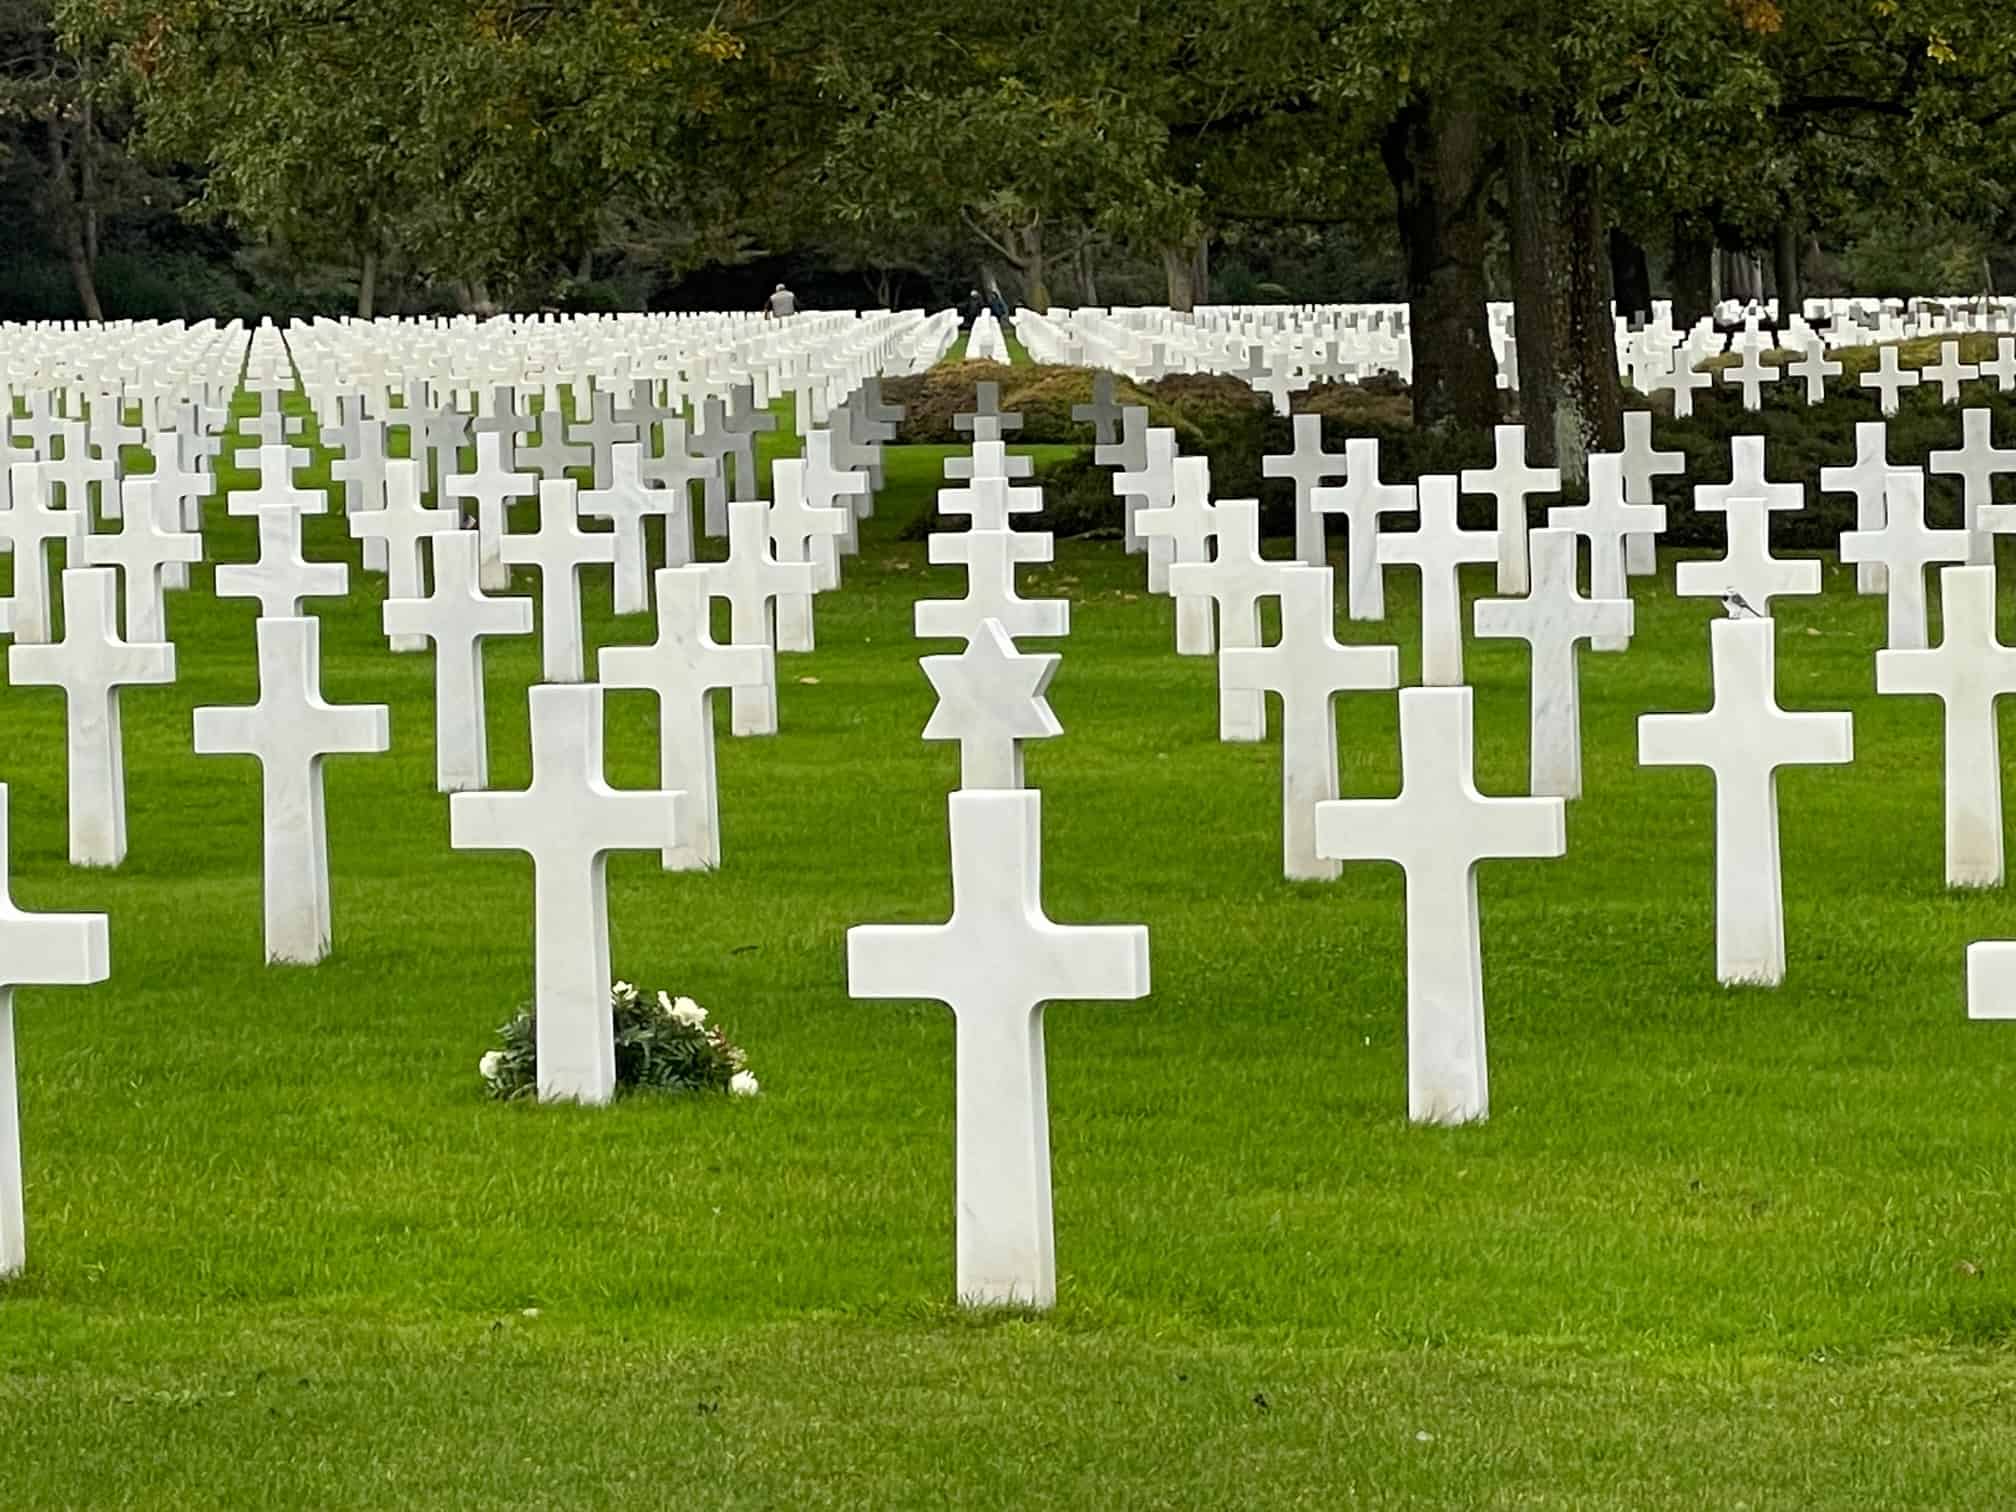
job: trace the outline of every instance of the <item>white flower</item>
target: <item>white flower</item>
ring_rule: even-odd
[[[668,993],[660,989],[657,993],[657,1003],[660,1011],[668,1015],[673,1012],[673,1003]]]
[[[697,1028],[705,1023],[708,1015],[706,1010],[689,997],[682,996],[669,1006],[668,1013],[671,1018],[683,1025]]]
[[[503,1056],[501,1051],[493,1050],[484,1055],[479,1062],[479,1072],[486,1081],[496,1081],[502,1065]]]
[[[754,1075],[746,1071],[736,1073],[731,1079],[728,1090],[731,1096],[742,1097],[753,1097],[760,1093],[760,1083]]]
[[[627,1005],[635,1002],[638,994],[635,986],[627,982],[619,980],[612,985],[612,997],[616,1002]]]

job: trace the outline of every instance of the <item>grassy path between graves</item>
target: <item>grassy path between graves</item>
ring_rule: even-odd
[[[1635,649],[1584,661],[1587,784],[1564,861],[1487,864],[1482,873],[1495,1117],[1485,1127],[1424,1131],[1405,1124],[1400,874],[1358,865],[1332,886],[1280,880],[1277,751],[1216,742],[1212,663],[1173,655],[1173,614],[1115,545],[1067,543],[1023,588],[1075,600],[1052,700],[1067,733],[1028,755],[1044,797],[1045,901],[1058,920],[1147,922],[1157,991],[1143,1004],[1063,1004],[1049,1014],[1060,1306],[1051,1318],[968,1319],[951,1310],[951,1023],[940,1006],[850,1002],[840,968],[849,923],[940,920],[949,902],[943,817],[957,751],[916,740],[932,701],[908,628],[912,601],[958,584],[896,532],[925,503],[942,451],[892,453],[882,508],[843,590],[819,602],[819,651],[783,661],[781,736],[720,743],[724,870],[668,876],[644,853],[609,866],[615,969],[699,998],[749,1050],[767,1094],[753,1103],[630,1101],[600,1112],[487,1103],[474,1064],[530,985],[530,866],[518,856],[453,853],[432,776],[431,658],[386,653],[375,576],[322,612],[327,698],[391,703],[394,752],[329,764],[336,955],[312,971],[260,964],[258,781],[250,761],[190,753],[190,709],[252,696],[252,603],[193,592],[170,601],[183,680],[125,698],[132,857],[114,874],[65,866],[61,698],[41,688],[5,692],[15,901],[111,914],[113,981],[18,996],[31,1268],[0,1291],[0,1506],[1939,1507],[1995,1505],[2016,1476],[2016,1028],[1964,1021],[1960,954],[1970,938],[2016,935],[2016,899],[1942,891],[1938,706],[1872,695],[1884,611],[1829,563],[1826,598],[1781,604],[1780,697],[1789,708],[1853,708],[1859,763],[1781,781],[1791,980],[1780,992],[1724,992],[1713,983],[1709,776],[1635,765],[1636,714],[1706,706],[1708,605],[1641,583]],[[1517,792],[1526,765],[1524,646],[1472,642],[1481,788]],[[523,785],[533,644],[490,643],[494,780]],[[1391,696],[1341,704],[1345,791],[1393,792],[1398,770]],[[640,787],[656,776],[650,701],[610,694],[610,778]],[[648,640],[592,579],[591,644]],[[251,529],[211,506],[211,563],[251,557]],[[1414,634],[1413,587],[1394,575],[1391,626],[1340,626],[1347,639]],[[309,522],[310,555],[356,557],[334,516]]]

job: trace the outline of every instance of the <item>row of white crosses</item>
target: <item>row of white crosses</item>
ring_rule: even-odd
[[[966,1305],[1054,1306],[1056,1286],[1043,1019],[1048,1001],[1140,999],[1149,991],[1148,934],[1144,926],[1062,926],[1049,920],[1041,904],[1041,795],[1024,785],[1022,742],[1062,733],[1045,695],[1060,658],[1018,650],[1015,636],[1064,636],[1069,626],[1064,602],[1021,600],[1013,583],[1016,563],[1049,559],[1049,536],[1010,530],[1010,515],[1042,508],[1039,490],[1012,487],[997,412],[969,421],[976,438],[963,486],[940,492],[940,510],[970,517],[967,531],[930,537],[932,562],[963,561],[969,574],[966,597],[917,605],[918,636],[963,640],[962,652],[924,657],[921,665],[938,698],[923,738],[959,744],[961,785],[948,799],[953,910],[943,925],[858,926],[848,931],[848,986],[855,998],[918,998],[943,1002],[954,1011],[956,1039],[956,1296]]]
[[[808,598],[821,585],[817,559],[781,563],[772,553],[772,505],[749,498],[728,504],[729,557],[724,563],[668,565],[655,573],[656,640],[649,645],[609,648],[598,655],[599,684],[581,684],[573,663],[530,692],[533,779],[525,792],[455,791],[451,799],[451,844],[458,848],[522,850],[533,859],[536,1056],[540,1099],[603,1103],[615,1093],[614,1048],[608,1004],[610,973],[605,875],[606,857],[615,850],[657,849],[666,870],[713,870],[721,861],[712,699],[715,690],[730,690],[735,734],[775,732],[775,615],[780,602]],[[648,690],[658,701],[661,761],[659,789],[623,793],[607,786],[603,761],[604,688]],[[449,614],[463,617],[454,633],[459,644],[481,604],[474,537],[460,533],[435,540],[437,598],[444,559],[450,566]],[[540,565],[543,579],[576,574],[580,556],[561,538],[575,534],[571,480],[541,483],[542,536],[550,513],[556,548]],[[805,544],[802,462],[781,459],[772,466],[780,503],[798,522],[782,527],[788,538]],[[708,605],[718,596],[731,604],[731,644],[712,640]],[[480,697],[480,670],[464,663],[455,675]],[[498,624],[494,633],[514,633],[519,626]]]
[[[1334,880],[1345,860],[1388,859],[1408,870],[1409,1115],[1420,1121],[1461,1122],[1489,1114],[1474,868],[1489,856],[1557,856],[1565,849],[1564,799],[1580,791],[1575,643],[1593,635],[1630,636],[1630,601],[1593,604],[1576,591],[1575,536],[1563,529],[1534,536],[1535,579],[1528,585],[1525,497],[1555,482],[1538,473],[1500,489],[1494,472],[1475,491],[1508,493],[1518,512],[1517,559],[1504,559],[1500,530],[1464,530],[1457,516],[1458,478],[1424,478],[1418,490],[1420,527],[1410,535],[1378,532],[1380,516],[1414,509],[1417,490],[1377,482],[1376,443],[1347,442],[1347,483],[1336,491],[1321,488],[1320,436],[1302,428],[1295,464],[1275,472],[1297,480],[1298,559],[1275,561],[1261,555],[1256,501],[1211,501],[1204,459],[1175,458],[1171,432],[1147,430],[1144,467],[1115,477],[1115,492],[1139,502],[1135,531],[1150,543],[1171,542],[1162,586],[1177,597],[1179,651],[1212,651],[1212,609],[1217,610],[1221,737],[1240,741],[1265,738],[1267,692],[1282,699],[1283,870],[1290,879]],[[1352,603],[1356,617],[1384,618],[1383,570],[1408,566],[1422,573],[1424,683],[1401,694],[1403,790],[1398,800],[1341,800],[1334,698],[1340,693],[1397,689],[1400,657],[1392,646],[1341,645],[1335,638],[1334,578],[1321,537],[1323,513],[1343,513],[1352,528]],[[1460,568],[1466,563],[1491,563],[1527,597],[1477,605],[1480,633],[1524,636],[1534,644],[1535,799],[1486,799],[1472,783],[1471,692],[1462,684]],[[1281,640],[1269,647],[1260,640],[1260,603],[1269,597],[1280,600]],[[1620,595],[1626,522],[1656,531],[1658,518],[1612,520]],[[1523,454],[1523,435],[1500,436],[1501,460]],[[1201,607],[1201,627],[1185,631],[1185,600]]]

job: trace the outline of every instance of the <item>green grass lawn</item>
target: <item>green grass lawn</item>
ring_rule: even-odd
[[[0,1506],[1897,1507],[1993,1506],[2016,1476],[2016,1030],[1964,1020],[1963,946],[2016,931],[2012,897],[1942,890],[1939,706],[1872,695],[1884,610],[1830,560],[1825,599],[1781,602],[1781,701],[1856,713],[1856,765],[1790,772],[1781,783],[1790,970],[1781,991],[1726,991],[1714,984],[1711,778],[1635,765],[1635,717],[1707,705],[1709,604],[1640,582],[1634,649],[1584,660],[1586,783],[1563,861],[1488,863],[1481,873],[1494,1118],[1444,1131],[1405,1123],[1401,873],[1367,863],[1326,886],[1281,881],[1277,748],[1216,741],[1214,663],[1173,655],[1173,611],[1116,545],[1068,543],[1023,589],[1074,600],[1053,702],[1067,735],[1030,748],[1029,779],[1044,790],[1045,901],[1060,921],[1147,923],[1156,991],[1142,1004],[1061,1004],[1048,1017],[1060,1302],[1053,1316],[961,1316],[952,1293],[952,1021],[941,1005],[850,1002],[841,964],[849,924],[942,920],[949,903],[944,814],[957,748],[917,740],[932,703],[909,628],[912,601],[959,587],[897,531],[926,505],[943,449],[891,452],[888,488],[842,591],[819,600],[817,652],[780,661],[781,735],[719,744],[724,869],[667,875],[646,852],[611,861],[608,907],[618,974],[696,996],[749,1051],[767,1094],[754,1102],[634,1100],[600,1111],[487,1102],[474,1066],[531,985],[530,863],[448,849],[448,804],[432,790],[432,656],[386,652],[377,576],[322,604],[327,698],[390,703],[394,751],[329,764],[336,953],[313,970],[262,965],[257,768],[191,753],[191,709],[253,698],[253,602],[210,597],[212,566],[253,555],[252,523],[208,509],[210,563],[170,606],[182,680],[125,695],[131,858],[110,874],[65,865],[62,699],[44,688],[6,692],[15,901],[110,913],[114,977],[105,986],[18,995],[31,1266],[0,1292]],[[1481,788],[1520,792],[1526,765],[1524,646],[1472,642]],[[493,780],[523,785],[534,643],[490,643]],[[1367,694],[1339,703],[1346,793],[1396,790],[1396,700]],[[630,787],[656,778],[652,700],[609,695],[610,779]],[[1414,668],[1414,584],[1392,575],[1390,626],[1340,626],[1358,640],[1399,634]],[[590,586],[590,645],[649,640],[645,619],[612,620],[601,575]],[[334,516],[309,523],[310,555],[356,557]]]

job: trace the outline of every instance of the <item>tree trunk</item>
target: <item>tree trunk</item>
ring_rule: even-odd
[[[577,283],[584,285],[592,281],[594,270],[594,247],[583,248],[574,278]]]
[[[1645,248],[1633,237],[1614,225],[1608,232],[1608,252],[1610,273],[1615,295],[1616,314],[1630,320],[1649,321],[1652,313],[1652,299],[1649,263]]]
[[[1397,196],[1399,229],[1405,253],[1413,358],[1412,391],[1415,424],[1423,428],[1452,424],[1480,428],[1496,423],[1499,411],[1495,364],[1489,338],[1484,265],[1487,235],[1483,211],[1487,175],[1481,122],[1476,111],[1415,95],[1386,128],[1381,153]]]
[[[1194,305],[1210,304],[1210,262],[1208,234],[1200,232],[1194,246],[1192,261],[1191,289]]]
[[[357,313],[359,318],[368,320],[373,318],[375,310],[375,292],[378,260],[375,248],[367,246],[363,254],[360,272]]]
[[[1047,277],[1047,260],[1043,242],[1042,220],[1038,218],[1011,234],[1011,246],[1016,254],[1014,265],[1024,289],[1024,302],[1033,312],[1047,314],[1051,303]]]
[[[1698,233],[1681,218],[1676,216],[1672,229],[1670,274],[1673,322],[1677,330],[1685,332],[1712,313],[1714,302],[1714,247],[1711,239]]]
[[[1096,276],[1094,251],[1089,238],[1080,248],[1081,297],[1085,305],[1095,307],[1100,305]]]
[[[1788,327],[1791,319],[1801,313],[1800,236],[1796,221],[1789,215],[1777,224],[1774,234],[1773,256],[1778,302],[1778,327],[1782,330]]]
[[[1510,159],[1521,413],[1532,449],[1560,468],[1564,483],[1584,484],[1590,450],[1613,450],[1622,445],[1621,400],[1607,282],[1609,261],[1600,183],[1594,167],[1562,157],[1559,136],[1526,119],[1511,132]]]
[[[51,215],[85,319],[97,322],[104,319],[75,192],[71,181],[71,166],[63,142],[63,125],[51,118],[46,122],[50,160],[48,196]]]
[[[1167,284],[1167,302],[1170,309],[1186,313],[1193,311],[1197,300],[1194,281],[1195,262],[1188,248],[1172,245],[1164,245],[1161,250]]]
[[[78,155],[85,260],[94,271],[99,255],[99,225],[96,158],[94,146],[95,116],[90,87],[89,67],[85,69]]]

